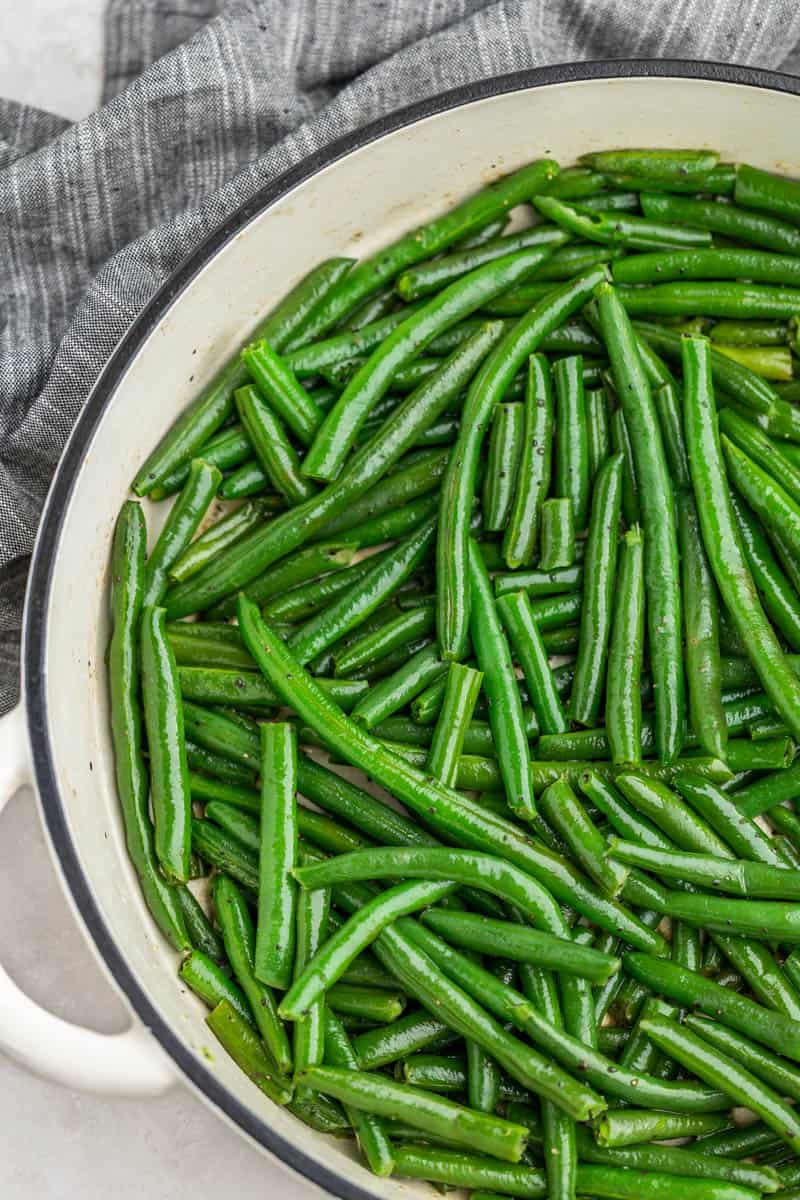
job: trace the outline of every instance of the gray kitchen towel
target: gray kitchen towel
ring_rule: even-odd
[[[0,712],[16,701],[22,591],[40,510],[64,441],[105,361],[124,332],[161,283],[202,238],[254,191],[329,141],[396,108],[461,84],[501,73],[559,62],[615,57],[677,57],[729,61],[778,69],[788,62],[800,41],[800,5],[791,0],[485,0],[110,0],[106,16],[106,68],[102,108],[76,125],[0,98]]]

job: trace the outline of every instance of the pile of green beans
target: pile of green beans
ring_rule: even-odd
[[[110,710],[117,783],[128,849],[146,904],[219,1043],[265,1097],[321,1133],[351,1136],[371,1172],[471,1190],[473,1198],[748,1200],[800,1186],[800,761],[800,379],[800,183],[699,150],[608,149],[564,169],[543,159],[502,178],[364,261],[330,258],[297,282],[183,414],[139,470],[116,523],[111,564]],[[148,556],[146,508],[175,496]]]

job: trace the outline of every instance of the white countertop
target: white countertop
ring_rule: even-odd
[[[11,1200],[145,1200],[184,1200],[185,1196],[219,1191],[238,1200],[308,1200],[322,1193],[258,1153],[185,1087],[178,1085],[159,1100],[129,1101],[84,1095],[41,1081],[0,1056],[0,1196]],[[23,989],[58,1015],[105,1032],[119,1030],[126,1024],[123,1006],[102,975],[72,917],[49,855],[32,793],[24,789],[0,818],[0,960]],[[4,97],[43,107],[75,120],[97,106],[101,86],[102,12],[106,0],[6,0],[0,6],[0,90]]]

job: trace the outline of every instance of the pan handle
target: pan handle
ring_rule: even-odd
[[[35,1074],[68,1087],[100,1094],[139,1097],[155,1096],[164,1092],[177,1081],[176,1071],[147,1028],[135,1020],[129,1029],[120,1034],[105,1035],[65,1021],[40,1006],[23,993],[0,964],[0,1051]],[[23,707],[19,705],[0,720],[0,812],[21,787],[33,784],[33,779],[26,721]]]

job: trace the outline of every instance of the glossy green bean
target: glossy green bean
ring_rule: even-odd
[[[432,643],[414,654],[403,666],[371,687],[367,693],[360,699],[352,711],[352,718],[370,730],[409,703],[427,686],[446,672],[447,666],[441,661],[438,646]]]
[[[150,790],[154,821],[154,842],[156,854],[168,878],[185,882],[189,877],[189,861],[191,853],[191,807],[184,737],[184,711],[180,695],[176,662],[165,631],[165,611],[161,608],[143,607],[140,628],[142,699],[150,762]]]
[[[682,563],[682,576],[686,641],[686,672],[691,723],[704,750],[713,756],[725,759],[728,731],[722,703],[720,676],[718,597],[701,536],[697,511],[693,497],[683,492],[676,499]]]
[[[609,1111],[593,1121],[592,1126],[597,1143],[601,1147],[613,1148],[629,1146],[654,1140],[661,1141],[686,1137],[693,1137],[716,1132],[729,1126],[730,1122],[726,1116],[711,1113],[675,1114],[658,1113],[651,1110],[623,1109]]]
[[[643,662],[645,601],[644,596],[643,539],[638,526],[634,526],[624,536],[616,591],[617,607],[610,638],[605,696],[605,714],[607,738],[612,762],[616,764],[639,764],[642,756],[640,680]]]
[[[795,502],[800,502],[800,469],[790,462],[776,448],[774,443],[759,428],[730,408],[724,408],[719,415],[719,428],[723,434],[764,471],[773,477]]]
[[[362,1070],[376,1069],[426,1050],[431,1052],[445,1049],[460,1039],[458,1035],[445,1024],[423,1009],[405,1015],[390,1025],[358,1035],[354,1040],[353,1045]]]
[[[334,655],[335,670],[337,674],[344,675],[382,657],[410,641],[433,632],[434,625],[434,611],[432,606],[426,606],[402,613],[386,622],[377,629],[355,640]]]
[[[648,1033],[658,1044],[686,1067],[715,1086],[721,1086],[732,1098],[758,1114],[766,1124],[781,1136],[796,1150],[800,1149],[800,1125],[792,1108],[771,1089],[734,1059],[724,1054],[685,1027],[681,1027],[674,1022],[652,1019],[646,1023]]]
[[[709,561],[723,600],[731,614],[766,691],[793,732],[800,732],[800,685],[785,661],[777,639],[764,614],[743,554],[727,490],[719,436],[716,425],[710,361],[707,344],[699,339],[684,339],[683,352],[686,389],[686,422],[690,464],[700,526]]]
[[[366,418],[388,389],[398,370],[417,356],[434,337],[479,309],[486,303],[526,277],[551,254],[550,247],[534,246],[508,255],[479,267],[451,283],[395,328],[356,372],[320,426],[303,464],[304,473],[312,478],[331,480],[337,476]]]
[[[755,822],[745,815],[735,801],[708,781],[699,779],[689,771],[677,777],[675,785],[685,799],[728,845],[739,858],[772,866],[781,866],[783,861],[772,842]]]
[[[603,273],[599,269],[588,272],[553,292],[511,329],[489,355],[472,383],[464,406],[459,437],[452,451],[442,486],[437,553],[437,633],[444,658],[462,659],[465,652],[469,619],[468,559],[469,523],[481,446],[493,409],[524,362],[537,348],[542,338],[562,323],[585,302]]]
[[[201,951],[192,950],[183,961],[178,970],[179,977],[212,1009],[223,1001],[227,1002],[243,1021],[252,1026],[253,1018],[247,999],[238,984],[230,979],[220,967]]]
[[[483,682],[483,672],[453,661],[449,666],[443,702],[430,744],[426,768],[432,776],[448,786],[453,786],[456,778],[458,762]]]
[[[301,1072],[299,1079],[301,1083],[338,1099],[348,1105],[384,1117],[397,1117],[409,1124],[459,1144],[469,1145],[493,1157],[510,1162],[518,1162],[522,1155],[527,1137],[526,1129],[499,1117],[481,1113],[431,1093],[369,1073],[314,1067]]]
[[[486,531],[498,531],[505,529],[515,491],[522,447],[524,410],[521,404],[498,404],[494,412],[483,491],[483,526]]]
[[[234,544],[239,538],[259,524],[270,510],[260,500],[249,501],[218,521],[193,541],[172,565],[169,570],[170,581],[180,581],[191,576],[212,560],[215,555],[228,546]]]
[[[546,820],[560,835],[569,847],[572,856],[606,895],[617,895],[624,885],[628,875],[627,871],[618,869],[606,858],[606,843],[568,783],[562,779],[552,784],[540,794],[539,803]]]
[[[720,439],[729,476],[733,484],[754,511],[770,528],[774,528],[792,555],[800,554],[800,505],[778,481],[738,448],[724,433]]]
[[[497,600],[496,606],[510,639],[513,650],[524,674],[540,728],[545,733],[560,733],[566,731],[568,723],[549,663],[547,653],[527,596],[524,592],[506,594]]]
[[[399,276],[395,284],[396,290],[404,301],[409,302],[438,291],[447,284],[480,266],[514,252],[534,246],[548,246],[554,248],[564,245],[568,238],[562,231],[550,226],[539,225],[484,242],[478,247],[457,251],[414,266]]]
[[[576,236],[592,241],[620,245],[629,250],[656,250],[669,247],[710,245],[710,235],[705,231],[660,223],[641,216],[597,211],[561,201],[548,196],[537,196],[534,201],[536,208],[547,218]]]
[[[797,1100],[800,1096],[800,1071],[778,1055],[772,1053],[749,1039],[717,1022],[690,1015],[685,1020],[686,1027],[739,1063],[777,1091],[779,1095]]]
[[[728,236],[737,240],[787,254],[800,254],[800,233],[790,224],[782,220],[749,210],[733,204],[720,204],[713,201],[664,195],[644,194],[641,201],[645,214],[654,219],[690,225]]]
[[[556,398],[554,474],[553,483],[555,495],[571,499],[576,529],[581,530],[586,526],[589,504],[589,480],[588,439],[583,380],[583,356],[575,355],[557,360],[553,368]]]
[[[329,1007],[338,1014],[358,1019],[363,1025],[388,1024],[399,1018],[406,1007],[406,997],[402,992],[348,984],[340,982],[330,987],[326,993],[326,1001]]]
[[[584,570],[584,602],[580,613],[581,627],[578,656],[568,711],[573,719],[590,726],[595,724],[600,707],[605,682],[607,650],[611,627],[612,603],[616,574],[617,538],[621,501],[622,458],[616,454],[602,467],[595,484]]]
[[[143,598],[143,607],[152,607],[160,604],[167,589],[170,568],[185,551],[211,503],[222,478],[220,470],[201,460],[193,460],[187,479],[147,560],[145,571]]]
[[[800,281],[800,263],[795,256],[757,250],[726,247],[721,249],[685,249],[629,256],[612,264],[612,274],[615,282],[621,284],[639,284],[677,280],[711,280],[746,279],[763,283],[797,285]],[[695,306],[690,305],[683,311],[699,311]]]
[[[207,1023],[226,1051],[253,1083],[276,1104],[285,1105],[292,1100],[292,1087],[276,1071],[255,1031],[228,1000],[223,997],[207,1018]]]
[[[610,443],[610,427],[607,394],[603,387],[585,390],[585,403],[589,468],[590,490],[602,465],[611,452]]]
[[[470,539],[469,554],[471,603],[470,608],[470,631],[479,667],[483,673],[483,685],[489,705],[489,716],[508,803],[513,813],[529,819],[536,811],[530,775],[530,756],[520,695],[509,648],[495,604],[491,583],[476,543]]]
[[[590,947],[510,922],[488,918],[476,914],[453,912],[441,909],[432,909],[422,915],[422,921],[446,940],[458,946],[493,957],[507,958],[590,980],[594,984],[603,983],[619,970],[619,960]]]
[[[258,918],[257,918],[254,966],[256,979],[270,986],[286,989],[291,981],[295,950],[297,890],[292,873],[297,858],[296,769],[296,742],[294,728],[284,722],[261,726],[261,837],[259,859]]]
[[[253,438],[252,416],[249,412],[246,420],[242,414],[242,405],[239,399],[239,392],[246,392],[251,398],[263,396],[266,402],[263,406],[274,417],[276,426],[283,431],[284,424],[301,444],[309,445],[323,420],[323,412],[300,382],[286,359],[265,339],[250,343],[242,352],[242,361],[256,387],[240,389],[235,398],[243,424],[265,469],[269,471],[257,441]]]
[[[112,550],[111,581],[111,614],[112,630],[108,654],[111,730],[114,750],[115,775],[124,825],[126,843],[146,904],[159,928],[175,949],[187,949],[190,943],[177,892],[167,882],[160,871],[149,810],[149,780],[143,752],[142,721],[138,671],[140,656],[139,630],[145,574],[146,529],[143,514],[138,504],[129,501],[123,505],[115,527]]]
[[[550,572],[569,567],[573,562],[575,554],[575,523],[573,513],[573,501],[568,497],[558,497],[545,500],[541,506],[541,518],[539,568],[543,571]]]
[[[425,880],[399,884],[374,897],[339,930],[332,935],[290,987],[278,1009],[283,1019],[293,1021],[302,1020],[309,1008],[327,992],[357,955],[368,945],[375,940],[384,928],[403,914],[441,899],[455,890],[456,884],[445,881],[440,883]],[[304,867],[297,871],[298,877],[303,878],[303,872],[315,871],[316,867]]]
[[[506,177],[497,180],[448,211],[445,215],[405,234],[395,242],[359,264],[333,291],[305,332],[307,341],[316,340],[386,282],[414,264],[429,258],[507,212],[518,204],[528,200],[558,174],[558,165],[550,160],[540,160],[526,166]]]
[[[373,1114],[345,1105],[345,1112],[356,1135],[359,1147],[373,1173],[381,1177],[389,1176],[394,1168],[393,1146],[386,1133],[383,1122]],[[359,1061],[350,1039],[339,1018],[327,1005],[324,1012],[325,1065],[353,1072],[360,1070]]]
[[[238,389],[235,394],[235,401],[242,424],[252,443],[259,463],[273,487],[284,496],[289,505],[296,505],[310,498],[315,492],[314,486],[300,474],[298,454],[290,442],[283,424],[264,401],[255,387],[250,386]]]
[[[692,1007],[720,1019],[724,1024],[797,1061],[800,1056],[800,1039],[796,1021],[782,1013],[775,1012],[754,1001],[739,995],[715,981],[678,965],[637,953],[629,953],[622,958],[624,971],[654,991],[687,1007]]]
[[[608,854],[619,861],[643,868],[671,879],[707,886],[735,896],[769,898],[787,900],[800,898],[800,880],[793,871],[783,866],[718,857],[697,853],[653,849],[611,837],[608,844]]]
[[[649,643],[656,698],[656,743],[659,758],[667,763],[679,754],[683,732],[684,710],[684,686],[681,646],[681,617],[678,552],[673,493],[668,475],[663,445],[649,385],[639,355],[634,331],[627,318],[619,295],[608,284],[598,287],[598,307],[602,331],[608,347],[616,384],[630,437],[645,536],[644,561]]]
[[[622,408],[617,408],[612,414],[610,422],[611,439],[614,455],[622,457],[621,502],[621,509],[626,525],[630,528],[640,522],[639,488],[636,476],[630,439]]]
[[[800,186],[793,180],[761,170],[746,164],[737,166],[736,183],[734,195],[735,202],[749,208],[753,208],[776,214],[796,226],[800,223]]]
[[[213,886],[214,903],[223,937],[226,952],[236,978],[247,1000],[258,1031],[279,1070],[285,1074],[292,1070],[292,1056],[287,1035],[278,1017],[276,1004],[272,991],[257,980],[253,971],[255,936],[252,921],[245,898],[231,879],[221,873],[216,875]]]

